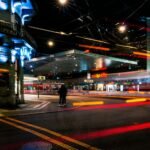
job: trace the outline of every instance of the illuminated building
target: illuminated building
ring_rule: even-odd
[[[27,60],[31,59],[32,55],[33,52],[36,45],[34,41],[30,35],[27,32],[24,25],[29,21],[30,21],[35,12],[33,6],[33,2],[30,0],[0,0],[0,90],[2,91],[0,94],[0,105],[7,104],[15,105],[16,103],[20,103],[24,102],[23,91],[23,71],[24,61]]]

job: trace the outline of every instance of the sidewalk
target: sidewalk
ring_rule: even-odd
[[[11,109],[1,109],[0,107],[0,116],[6,115],[7,116],[21,115],[25,115],[41,113],[48,113],[65,111],[74,109],[76,108],[72,106],[73,101],[68,101],[68,103],[66,107],[58,107],[58,98],[59,98],[56,94],[55,96],[51,95],[40,95],[39,97],[36,95],[31,95],[25,94],[25,104],[20,104],[17,108]],[[74,95],[82,97],[82,96],[89,97],[114,98],[121,98],[122,100],[127,99],[131,99],[135,97],[148,97],[146,98],[150,99],[150,96],[146,93],[140,93],[140,95],[136,94],[138,93],[130,93],[130,94],[119,92],[109,92],[105,93],[107,92],[88,91],[90,92],[85,95],[83,94],[81,95],[80,93],[79,96],[76,92],[76,94],[68,94],[73,96]]]
[[[53,99],[53,96],[45,95],[41,95],[38,100],[38,98],[37,95],[25,95],[25,104],[19,104],[17,108],[9,108],[11,109],[5,108],[0,108],[0,117],[5,116],[9,116],[22,115],[37,114],[42,113],[46,113],[59,112],[63,111],[67,108],[68,110],[72,108],[72,105],[70,101],[69,103],[68,101],[67,106],[63,107],[58,107],[58,102],[54,99],[49,100],[49,97],[52,97]]]

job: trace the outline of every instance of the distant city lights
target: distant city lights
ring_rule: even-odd
[[[30,65],[30,68],[33,68],[33,65]]]

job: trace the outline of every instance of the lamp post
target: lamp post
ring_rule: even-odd
[[[37,91],[38,99],[39,99],[40,92],[39,85],[40,87],[40,83],[42,83],[42,81],[43,81],[47,78],[44,76],[38,76],[38,86]]]

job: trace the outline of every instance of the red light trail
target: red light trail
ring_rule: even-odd
[[[150,129],[150,122],[148,122],[144,123],[135,125],[124,126],[118,127],[107,129],[102,130],[98,131],[91,132],[87,133],[72,135],[71,137],[75,138],[76,139],[80,140],[87,139],[85,140],[90,139],[101,138],[109,136],[117,135],[131,132],[142,130],[146,129]]]
[[[86,111],[90,110],[103,109],[110,109],[121,108],[130,107],[134,107],[144,105],[150,105],[150,102],[137,102],[133,103],[127,103],[115,104],[111,104],[99,105],[95,106],[81,107],[76,108],[78,109],[73,109],[71,110],[80,111],[84,111],[82,110]],[[67,107],[66,110],[68,110]]]
[[[89,45],[79,44],[79,48],[80,47],[91,49],[99,50],[106,51],[110,51],[110,48],[98,46],[93,46]]]

